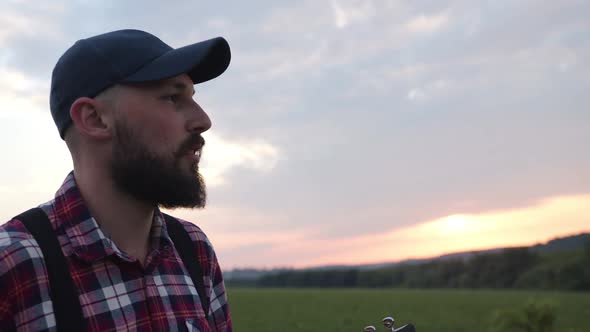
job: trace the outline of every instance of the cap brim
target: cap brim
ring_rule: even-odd
[[[176,76],[184,73],[188,74],[195,84],[201,83],[212,79],[220,75],[226,70],[230,63],[231,55],[229,44],[224,38],[218,37],[176,49],[172,49],[143,67],[138,71],[124,79],[123,82],[130,83],[144,82],[164,79]]]

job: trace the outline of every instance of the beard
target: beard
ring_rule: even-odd
[[[203,138],[199,135],[192,136],[180,146],[179,150],[166,157],[159,156],[149,150],[147,146],[140,142],[125,123],[119,122],[115,128],[115,137],[112,155],[111,170],[115,186],[120,190],[141,201],[156,206],[167,208],[187,208],[204,207],[206,202],[206,188],[204,180],[199,172],[197,163],[192,164],[189,172],[181,166],[182,154],[187,152],[195,143],[205,144]]]

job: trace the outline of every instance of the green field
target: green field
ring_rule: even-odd
[[[396,326],[412,321],[416,326],[418,332],[486,332],[492,327],[494,312],[504,309],[521,309],[528,301],[549,302],[556,306],[556,315],[555,332],[590,332],[590,293],[579,293],[491,290],[417,290],[395,289],[283,289],[229,288],[229,297],[235,329],[240,332],[255,331],[260,332],[269,331],[361,331],[365,325],[375,325],[383,330],[380,322],[382,317],[392,315],[396,320]]]

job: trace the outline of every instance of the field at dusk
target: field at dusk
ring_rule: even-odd
[[[493,331],[498,323],[495,317],[502,311],[519,311],[529,303],[549,304],[555,308],[555,323],[553,331],[584,332],[590,330],[590,293],[540,292],[536,291],[446,290],[351,289],[320,290],[312,289],[230,289],[229,294],[234,314],[233,318],[237,330],[248,332],[295,331],[322,332],[361,331],[364,326],[373,325],[382,330],[381,319],[386,316],[394,316],[397,327],[409,322],[413,323],[419,332],[482,332]]]

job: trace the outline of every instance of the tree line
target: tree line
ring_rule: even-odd
[[[231,286],[281,287],[346,288],[350,287],[369,288],[389,287],[412,288],[512,288],[535,289],[553,289],[583,291],[590,290],[590,241],[583,250],[545,254],[539,254],[527,248],[512,248],[493,253],[480,253],[468,259],[437,260],[418,264],[404,264],[370,270],[357,268],[310,270],[288,270],[262,276],[254,280],[231,280],[227,282]]]

